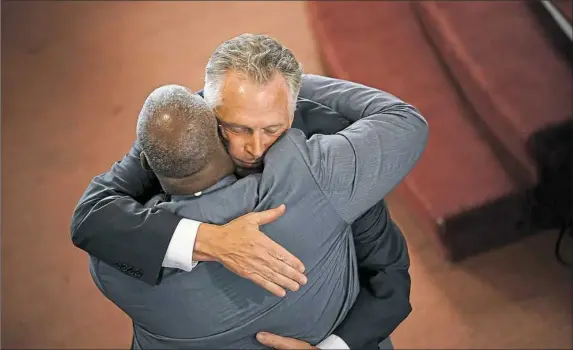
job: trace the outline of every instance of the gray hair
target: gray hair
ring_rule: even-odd
[[[210,108],[214,109],[220,105],[220,90],[226,74],[230,71],[242,73],[255,82],[262,85],[266,84],[273,78],[276,73],[280,73],[284,78],[288,86],[291,112],[294,112],[298,95],[300,90],[302,74],[302,66],[291,51],[274,38],[264,35],[242,34],[221,44],[211,56],[206,66],[205,75],[204,97]]]
[[[203,99],[182,86],[176,85],[165,85],[154,90],[147,98],[139,115],[137,123],[137,139],[145,154],[148,164],[158,177],[173,178],[182,178],[194,174],[206,166],[211,154],[220,142],[218,135],[216,118]]]

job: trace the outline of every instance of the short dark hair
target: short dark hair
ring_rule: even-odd
[[[192,175],[201,170],[206,166],[213,151],[217,148],[220,141],[218,137],[216,118],[203,99],[198,95],[179,85],[164,85],[154,90],[147,98],[139,115],[137,123],[137,139],[141,146],[149,165],[156,175],[168,178],[181,178]]]

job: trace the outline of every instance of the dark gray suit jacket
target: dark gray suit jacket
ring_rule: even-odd
[[[135,143],[129,153],[108,172],[97,176],[92,180],[75,209],[71,225],[72,241],[78,247],[106,262],[126,274],[150,284],[161,283],[161,265],[173,232],[181,217],[166,210],[144,208],[143,203],[161,190],[156,177],[141,167],[139,156],[141,148]],[[399,229],[392,221],[383,199],[353,223],[352,227],[358,263],[361,288],[358,298],[347,316],[335,331],[352,349],[377,348],[378,342],[387,337],[407,316],[411,310],[409,301],[410,285],[408,252],[405,240]],[[359,119],[381,112],[384,99],[383,92],[354,83],[320,76],[304,75],[295,113],[293,127],[301,130],[309,137],[315,134],[333,134]],[[390,109],[412,108],[403,102],[397,102]],[[417,144],[423,140],[413,140]]]
[[[309,283],[295,293],[290,293],[284,298],[278,298],[213,262],[199,264],[192,272],[171,271],[160,286],[152,286],[127,276],[113,267],[92,258],[92,274],[102,292],[135,320],[135,348],[262,348],[253,335],[261,329],[316,344],[333,332],[345,317],[359,292],[358,273],[351,224],[377,202],[405,177],[422,153],[427,135],[426,122],[413,108],[396,108],[397,99],[387,94],[382,109],[377,113],[361,120],[336,135],[316,135],[308,140],[301,131],[292,128],[272,146],[265,157],[263,173],[237,180],[231,175],[198,196],[174,196],[172,200],[157,205],[178,215],[204,222],[222,224],[248,212],[265,210],[285,203],[288,209],[282,217],[262,228],[270,237],[300,258],[306,266]]]

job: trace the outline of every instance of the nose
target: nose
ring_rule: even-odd
[[[255,160],[260,158],[264,155],[265,147],[264,142],[260,134],[255,132],[251,136],[249,140],[246,145],[246,150],[248,154],[252,156]]]

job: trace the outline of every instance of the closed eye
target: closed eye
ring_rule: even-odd
[[[226,131],[230,132],[234,134],[248,134],[252,133],[252,130],[250,128],[234,125],[230,125],[220,124],[221,128]]]
[[[241,127],[235,126],[231,126],[227,128],[229,129],[228,130],[235,133],[250,133],[251,130],[248,128]]]
[[[275,134],[281,131],[283,129],[280,127],[273,127],[275,128],[270,128],[264,129],[265,133],[270,134]]]

